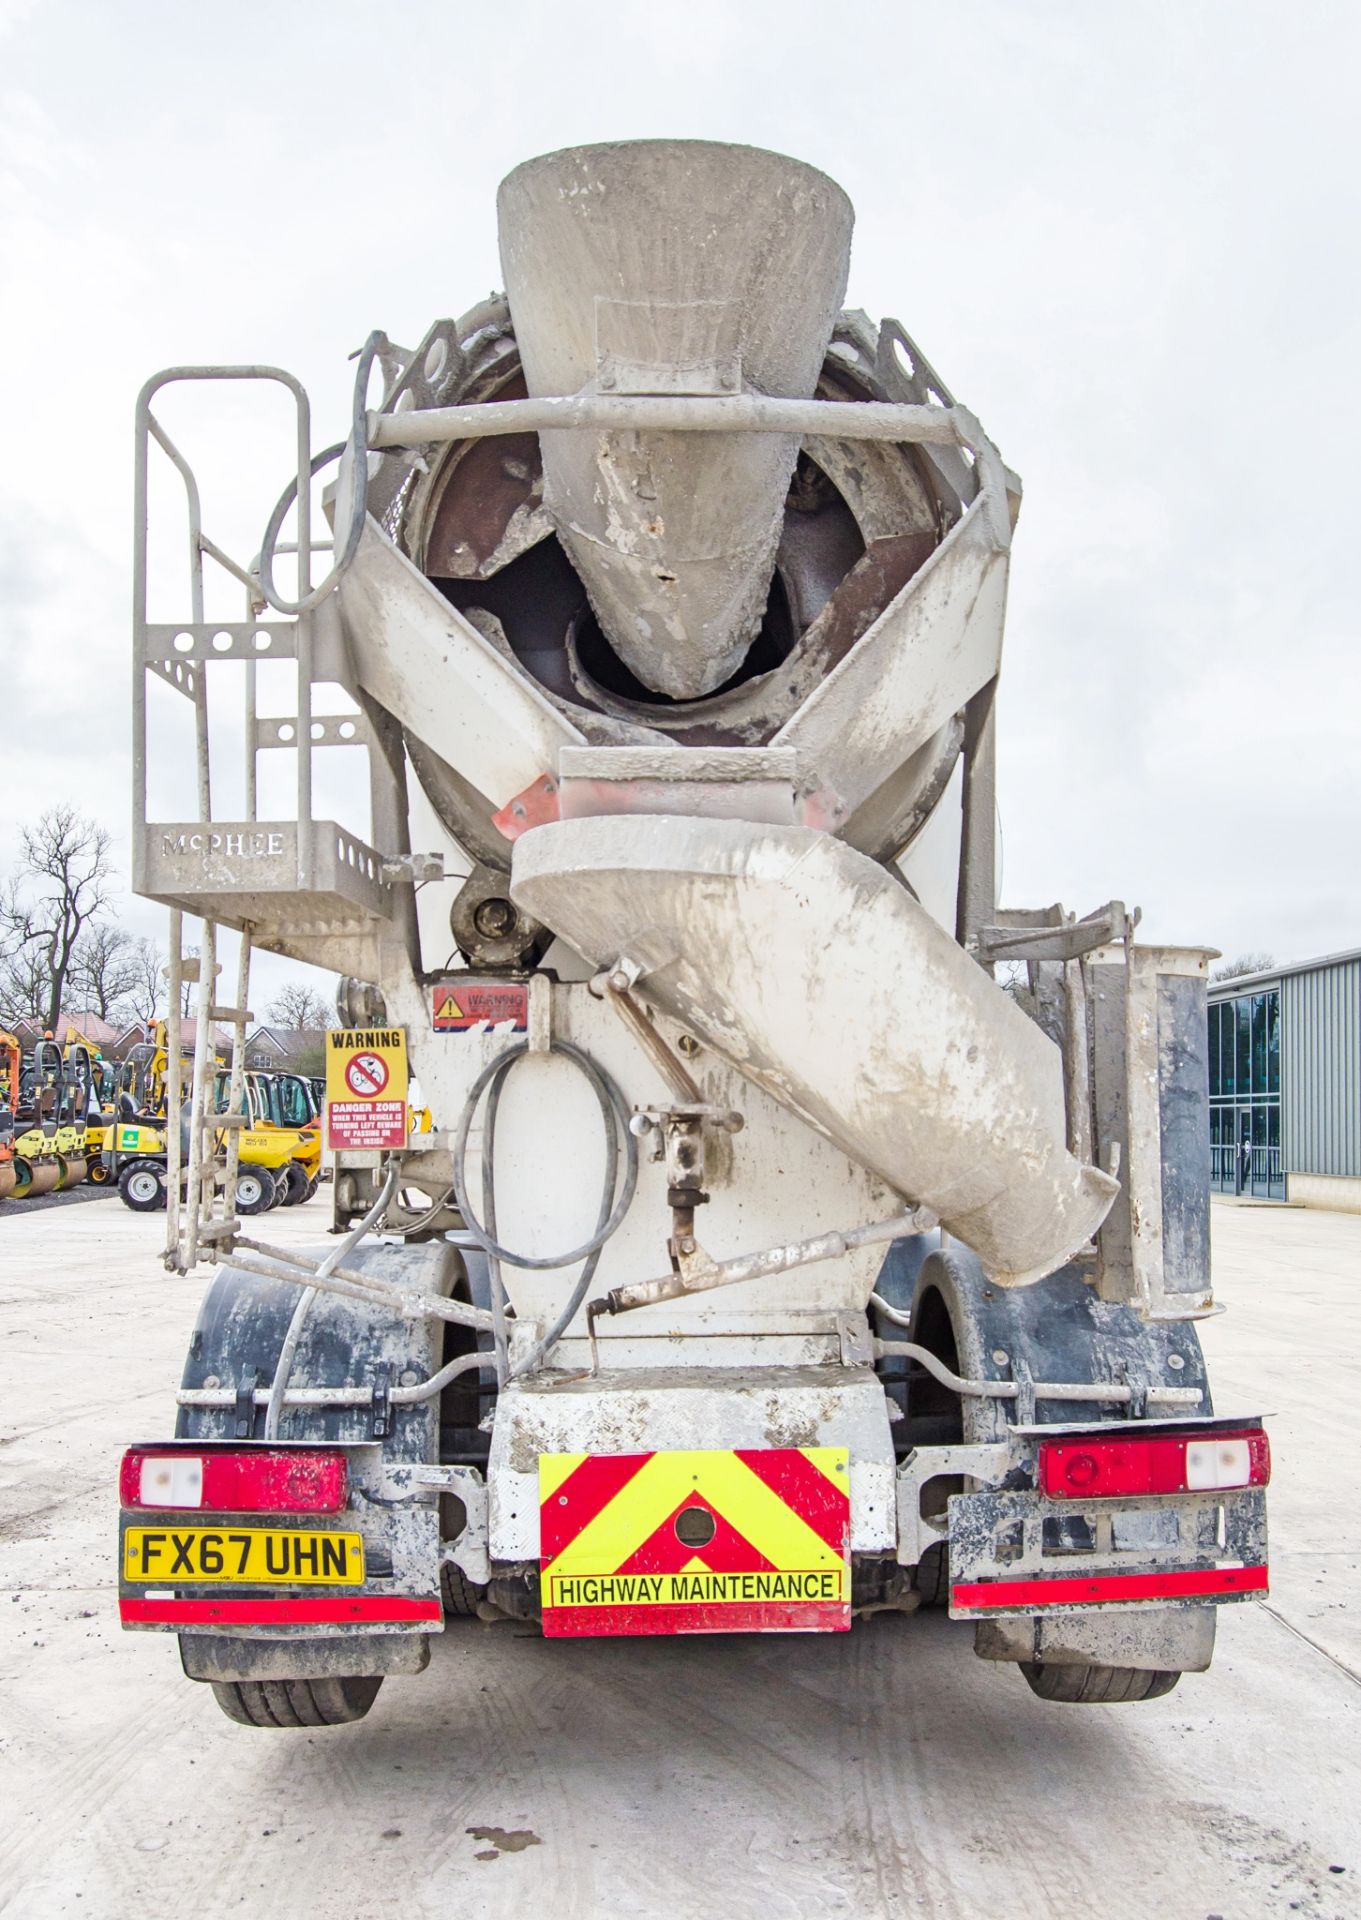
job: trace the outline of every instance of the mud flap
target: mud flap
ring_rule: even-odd
[[[975,1257],[960,1247],[929,1253],[917,1276],[913,1318],[919,1324],[932,1316],[922,1305],[935,1295],[953,1334],[958,1372],[972,1378],[1018,1381],[1023,1391],[1016,1401],[966,1399],[961,1404],[962,1437],[967,1444],[1005,1439],[1008,1424],[1051,1425],[1089,1421],[1100,1416],[1091,1403],[1036,1399],[1026,1393],[1027,1382],[1119,1380],[1133,1389],[1134,1402],[1100,1410],[1121,1421],[1142,1414],[1141,1400],[1154,1386],[1200,1389],[1202,1398],[1194,1413],[1211,1416],[1213,1409],[1199,1337],[1191,1323],[1148,1324],[1127,1306],[1101,1301],[1075,1262],[1025,1289],[1001,1288],[990,1282]],[[991,1660],[1120,1666],[1146,1670],[1200,1671],[1209,1666],[1215,1639],[1216,1606],[1204,1605],[1051,1616],[1013,1615],[975,1622],[975,1652]]]
[[[362,1303],[320,1291],[313,1297],[290,1375],[295,1387],[360,1388],[372,1396],[365,1406],[286,1408],[280,1423],[280,1443],[342,1443],[362,1450],[351,1454],[351,1484],[379,1592],[397,1575],[399,1590],[440,1589],[438,1523],[429,1507],[395,1508],[379,1492],[387,1468],[436,1464],[439,1456],[440,1401],[392,1404],[388,1391],[405,1380],[425,1380],[444,1363],[445,1323],[377,1314]],[[271,1382],[300,1289],[226,1265],[218,1269],[200,1308],[183,1375],[183,1389],[229,1390],[234,1399],[229,1407],[180,1407],[175,1437],[191,1441],[244,1442],[264,1439],[265,1406],[255,1403]],[[211,1683],[419,1673],[429,1661],[429,1634],[406,1626],[374,1631],[336,1624],[322,1630],[272,1625],[231,1632],[180,1631],[181,1662],[187,1677]],[[370,1245],[355,1249],[346,1262],[384,1279],[440,1295],[449,1295],[462,1272],[457,1251],[441,1241],[413,1248]]]
[[[1215,1642],[1217,1611],[1213,1604],[1193,1607],[1100,1615],[1070,1615],[1051,1618],[1017,1616],[977,1623],[974,1650],[980,1658],[997,1661],[1108,1666],[1148,1671],[1202,1672],[1210,1666]]]

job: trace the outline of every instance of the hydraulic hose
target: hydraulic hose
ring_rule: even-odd
[[[516,1063],[530,1051],[526,1040],[514,1044],[485,1067],[472,1086],[457,1128],[453,1150],[454,1188],[465,1227],[489,1261],[499,1384],[524,1376],[543,1363],[582,1306],[604,1246],[622,1222],[635,1196],[638,1176],[638,1142],[629,1129],[629,1113],[617,1086],[588,1055],[567,1041],[554,1040],[549,1050],[570,1060],[584,1075],[597,1097],[605,1129],[606,1166],[596,1227],[586,1241],[566,1252],[546,1257],[519,1254],[498,1241],[494,1187],[494,1157],[496,1117],[503,1088]],[[508,1359],[503,1287],[498,1263],[532,1271],[553,1271],[580,1260],[585,1263],[568,1299],[552,1326],[531,1352],[511,1370]],[[488,1098],[482,1150],[483,1219],[472,1208],[467,1179],[467,1147],[472,1124],[484,1092]],[[624,1151],[624,1174],[619,1182],[620,1143]]]
[[[348,439],[324,450],[311,460],[309,478],[349,450],[351,457],[351,480],[348,521],[335,543],[332,567],[321,584],[294,603],[281,597],[274,583],[273,568],[277,543],[284,521],[298,494],[299,476],[293,476],[272,512],[262,540],[258,564],[261,595],[275,611],[288,616],[300,615],[319,604],[350,565],[358,548],[367,512],[368,457],[367,436],[367,389],[373,362],[388,343],[381,330],[370,334],[359,354],[353,395],[351,432]]]

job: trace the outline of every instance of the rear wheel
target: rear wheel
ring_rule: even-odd
[[[309,1196],[310,1184],[305,1169],[296,1161],[290,1161],[282,1171],[282,1205],[293,1206],[303,1203]]]
[[[942,1608],[948,1605],[950,1579],[949,1570],[948,1543],[927,1547],[913,1573],[912,1578],[913,1589],[920,1595],[920,1606],[927,1608]]]
[[[1171,1692],[1181,1678],[1180,1671],[1159,1671],[1095,1665],[1045,1665],[1022,1661],[1020,1669],[1031,1689],[1039,1698],[1053,1702],[1091,1704],[1131,1703],[1159,1698]]]
[[[269,1681],[215,1682],[211,1686],[220,1709],[232,1720],[245,1726],[292,1729],[341,1725],[360,1720],[367,1714],[381,1685],[383,1676],[349,1677]]]
[[[119,1192],[124,1204],[134,1211],[144,1213],[159,1210],[165,1203],[164,1177],[160,1169],[153,1165],[144,1163],[135,1163],[124,1168],[118,1179]]]
[[[251,1167],[240,1169],[237,1176],[236,1209],[239,1215],[254,1215],[266,1211],[275,1203],[276,1189],[272,1174],[267,1169]]]
[[[485,1589],[472,1584],[458,1566],[446,1561],[441,1568],[441,1590],[445,1616],[472,1618],[477,1617],[479,1603],[485,1599]]]

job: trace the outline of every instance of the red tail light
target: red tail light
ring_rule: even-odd
[[[289,1512],[330,1513],[344,1510],[347,1494],[347,1462],[344,1453],[313,1450],[196,1451],[191,1448],[138,1447],[125,1452],[120,1469],[120,1498],[123,1508],[164,1508],[273,1513]]]
[[[1190,1436],[1106,1439],[1094,1434],[1066,1440],[1042,1441],[1038,1453],[1041,1491],[1051,1499],[1133,1497],[1267,1485],[1270,1478],[1270,1453],[1267,1435],[1258,1428],[1238,1431],[1204,1432]]]

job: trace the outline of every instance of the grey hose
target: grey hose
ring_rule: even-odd
[[[332,567],[323,582],[295,603],[282,599],[274,583],[273,566],[279,533],[298,493],[298,477],[294,475],[274,508],[262,540],[258,563],[261,594],[276,612],[295,617],[317,605],[351,564],[358,546],[367,513],[368,452],[367,441],[367,389],[373,362],[388,343],[384,333],[372,332],[359,353],[353,396],[350,438],[325,450],[311,459],[310,478],[349,449],[351,456],[351,483],[348,521],[335,550]]]
[[[453,1148],[454,1187],[464,1225],[488,1257],[497,1343],[498,1381],[521,1377],[541,1365],[579,1310],[593,1279],[604,1245],[622,1223],[635,1195],[638,1176],[638,1144],[628,1125],[629,1115],[617,1086],[588,1055],[567,1041],[555,1040],[550,1049],[570,1059],[588,1079],[598,1100],[606,1132],[606,1169],[596,1227],[587,1241],[565,1253],[544,1257],[519,1254],[498,1242],[494,1189],[495,1121],[502,1089],[515,1063],[529,1052],[527,1040],[514,1044],[485,1067],[472,1086],[460,1120]],[[529,1271],[552,1271],[571,1265],[580,1260],[585,1261],[571,1294],[549,1331],[511,1373],[506,1352],[504,1308],[499,1262]],[[483,1222],[472,1210],[467,1181],[467,1146],[473,1120],[484,1091],[488,1098],[482,1150]],[[616,1200],[621,1139],[624,1147],[624,1177]]]
[[[297,1349],[311,1304],[318,1290],[316,1286],[308,1285],[303,1287],[295,1306],[282,1343],[265,1412],[264,1439],[276,1440],[286,1392]],[[400,1171],[399,1161],[395,1158],[390,1161],[386,1177],[374,1203],[359,1223],[320,1264],[316,1270],[319,1280],[328,1277],[369,1232],[383,1214],[395,1193]]]

